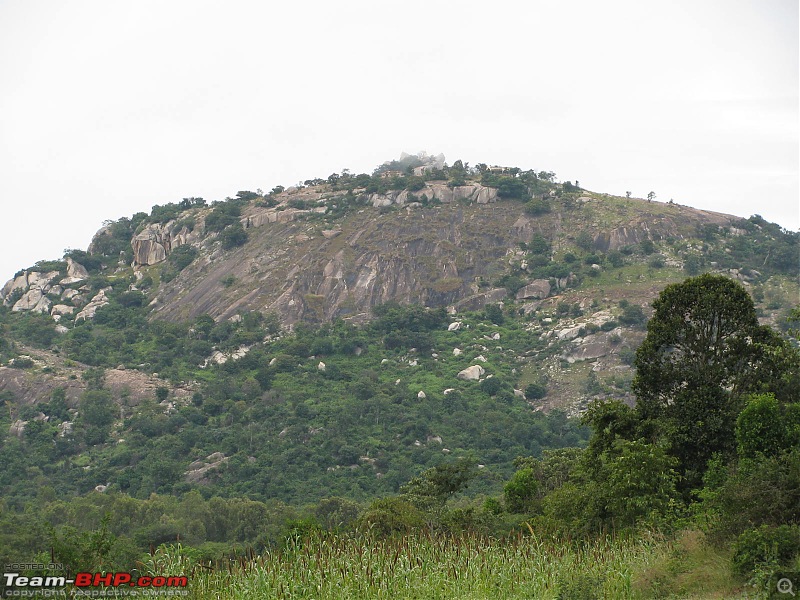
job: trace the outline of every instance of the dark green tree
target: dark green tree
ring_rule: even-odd
[[[636,354],[635,365],[637,372],[631,386],[638,399],[636,410],[639,421],[639,435],[663,440],[680,462],[679,469],[689,487],[699,484],[707,462],[715,452],[731,456],[735,449],[734,426],[746,394],[759,391],[790,395],[796,384],[792,374],[798,371],[797,353],[770,329],[759,325],[752,300],[741,284],[723,276],[705,274],[665,288],[653,305],[655,313],[648,324],[646,337]]]

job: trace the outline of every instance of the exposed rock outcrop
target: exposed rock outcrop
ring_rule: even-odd
[[[369,196],[370,203],[375,207],[385,207],[393,204],[403,206],[411,202],[417,202],[425,196],[429,200],[438,201],[444,203],[449,203],[460,200],[482,204],[496,202],[498,198],[498,192],[496,188],[487,187],[477,183],[468,185],[451,187],[444,183],[430,182],[423,188],[413,193],[406,190],[395,192],[389,192],[385,194],[373,194]]]
[[[144,266],[156,264],[165,260],[173,249],[199,238],[199,233],[194,230],[190,231],[186,226],[178,226],[177,221],[170,221],[165,224],[149,224],[138,234],[132,239],[131,244],[133,251],[133,266]]]

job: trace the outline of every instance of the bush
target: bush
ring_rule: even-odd
[[[581,231],[576,238],[575,244],[582,250],[587,252],[591,250],[594,242],[592,235],[585,231]]]
[[[220,232],[230,225],[237,223],[241,213],[241,209],[240,202],[232,201],[216,204],[211,212],[205,219],[205,229],[209,232]]]
[[[240,223],[235,223],[225,228],[220,235],[221,244],[223,249],[227,250],[244,245],[247,241],[248,237],[246,232]]]
[[[527,244],[527,248],[531,253],[536,254],[549,254],[551,250],[551,245],[549,241],[539,234],[535,234],[531,240],[530,244]]]
[[[763,525],[757,529],[748,530],[741,534],[734,545],[733,565],[736,572],[746,577],[752,575],[757,569],[762,568],[773,570],[783,567],[788,567],[792,561],[800,552],[800,526],[794,525],[783,525],[775,527],[767,525]]]
[[[480,386],[481,390],[491,396],[496,395],[500,391],[504,384],[496,377],[490,377],[481,382]]]
[[[175,267],[176,271],[180,271],[190,264],[196,257],[198,253],[194,247],[187,245],[181,245],[174,249],[170,254],[168,258],[168,262]]]
[[[504,323],[505,319],[501,305],[497,304],[487,304],[484,309],[484,315],[487,320],[494,324],[501,325]]]
[[[549,202],[546,200],[537,198],[530,201],[525,204],[525,212],[530,215],[534,216],[538,216],[550,212],[551,208]]]
[[[600,326],[600,329],[605,332],[608,332],[614,330],[618,325],[616,321],[612,320],[604,323]]]
[[[540,383],[532,383],[527,385],[524,391],[526,399],[539,399],[544,398],[547,394],[547,387]]]
[[[619,317],[619,321],[626,325],[637,326],[641,326],[645,324],[647,320],[642,308],[638,305],[627,304],[623,309],[623,314]]]
[[[531,467],[519,469],[504,486],[504,499],[507,510],[513,513],[529,513],[533,511],[538,491],[538,484],[535,472]]]
[[[374,501],[360,519],[360,524],[367,529],[373,531],[377,534],[387,536],[393,533],[405,533],[424,526],[424,514],[410,503],[400,498],[390,497]]]

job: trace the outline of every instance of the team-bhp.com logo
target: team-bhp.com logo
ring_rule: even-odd
[[[131,592],[136,588],[142,588],[142,591],[169,590],[176,591],[188,586],[187,576],[135,576],[128,572],[110,573],[101,573],[79,572],[72,579],[64,576],[23,576],[19,573],[7,572],[2,575],[6,597],[37,595],[45,594],[30,594],[35,591],[55,590],[69,585],[89,591],[95,588],[121,588],[131,591],[127,595],[139,595]]]

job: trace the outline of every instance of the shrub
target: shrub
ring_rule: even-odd
[[[645,324],[647,320],[642,308],[638,305],[627,304],[623,309],[623,313],[619,316],[619,321],[627,325],[636,326],[640,326]]]
[[[489,304],[485,306],[484,311],[485,318],[492,323],[499,325],[501,325],[504,323],[505,319],[502,308],[499,304]]]
[[[527,467],[516,471],[512,477],[504,486],[504,499],[507,510],[513,513],[529,513],[533,511],[535,502],[537,498],[538,484],[535,472],[532,468]]]
[[[247,241],[248,238],[247,233],[243,228],[241,224],[237,222],[225,228],[220,235],[221,244],[223,249],[227,250],[244,245]]]
[[[612,320],[604,323],[600,326],[600,329],[605,332],[607,332],[611,331],[617,327],[618,325],[617,321]]]
[[[783,525],[775,527],[767,525],[763,525],[757,529],[748,530],[741,534],[734,545],[733,565],[736,572],[744,576],[752,575],[760,566],[771,570],[777,568],[789,566],[791,562],[800,552],[800,526],[794,525]]]
[[[526,213],[533,216],[537,216],[548,213],[551,209],[550,205],[548,201],[540,198],[536,198],[526,203],[524,209]]]
[[[608,262],[615,268],[621,268],[624,264],[624,259],[622,253],[618,251],[613,251],[607,254],[607,258]]]
[[[491,396],[496,395],[500,391],[504,384],[496,377],[490,377],[481,382],[480,386],[481,390]]]
[[[527,244],[527,248],[531,253],[536,254],[549,254],[551,250],[551,245],[549,241],[539,234],[535,234],[531,240],[530,244]]]
[[[174,249],[170,254],[168,258],[169,263],[174,266],[176,270],[180,271],[190,264],[196,257],[198,253],[195,247],[188,245],[181,245]]]
[[[527,385],[524,391],[527,399],[539,399],[544,398],[547,394],[547,387],[540,383],[532,383]]]

